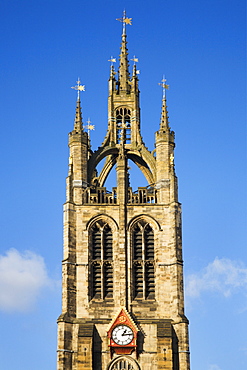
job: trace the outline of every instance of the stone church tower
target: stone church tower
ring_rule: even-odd
[[[145,146],[140,131],[140,108],[137,70],[135,64],[130,75],[129,67],[126,34],[126,24],[131,24],[131,18],[122,17],[123,29],[118,74],[111,65],[109,84],[108,111],[108,129],[102,145],[95,152],[91,150],[88,134],[83,128],[80,97],[79,91],[84,89],[78,81],[78,97],[73,131],[69,135],[69,144],[70,152],[66,202],[64,206],[64,258],[62,264],[62,313],[58,319],[58,370],[189,370],[188,321],[184,314],[183,269],[181,232],[181,207],[178,201],[177,182],[174,166],[174,133],[169,126],[165,94],[163,97],[161,118],[159,128],[155,135],[155,150],[151,153]],[[139,187],[137,191],[132,190],[128,174],[129,168],[128,161],[132,161],[144,175],[149,185],[145,187]],[[103,186],[111,170],[116,172],[116,186],[109,191]],[[101,171],[97,171],[97,166],[101,163]]]

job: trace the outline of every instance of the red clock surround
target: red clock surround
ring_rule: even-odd
[[[111,358],[113,353],[115,353],[119,355],[130,355],[135,349],[136,351],[137,343],[137,337],[138,329],[134,322],[125,308],[122,308],[114,320],[109,329],[107,332],[107,335],[109,339],[109,345],[111,352]],[[133,337],[129,344],[123,344],[120,342],[119,344],[114,341],[112,337],[112,333],[117,326],[122,327],[126,327],[130,328],[133,333]]]

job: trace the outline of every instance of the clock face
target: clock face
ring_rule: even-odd
[[[119,325],[115,327],[112,332],[112,339],[116,344],[121,345],[126,345],[130,343],[133,340],[134,334],[132,330],[129,326],[123,325]]]

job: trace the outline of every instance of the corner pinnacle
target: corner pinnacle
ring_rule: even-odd
[[[163,75],[163,78],[160,84],[159,82],[160,87],[161,85],[163,89],[162,102],[162,110],[160,124],[160,131],[163,131],[170,130],[168,118],[168,114],[166,100],[166,90],[169,89],[169,85],[167,83],[166,85],[166,80]]]
[[[78,76],[77,85],[72,87],[70,87],[78,92],[77,97],[76,111],[75,115],[74,126],[74,130],[78,132],[82,130],[83,130],[82,119],[81,103],[80,98],[80,93],[81,91],[85,91],[85,85],[81,85],[81,82],[79,77]]]

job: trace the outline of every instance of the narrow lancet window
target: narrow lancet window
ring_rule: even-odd
[[[132,266],[133,276],[133,295],[134,299],[155,299],[155,273],[154,250],[154,234],[153,230],[149,224],[143,221],[136,223],[133,229],[132,236],[132,250],[133,262]]]
[[[111,229],[107,223],[99,221],[91,227],[89,234],[90,253],[89,260],[90,270],[89,270],[91,285],[90,293],[91,299],[98,299],[113,298],[113,240],[112,233]]]

